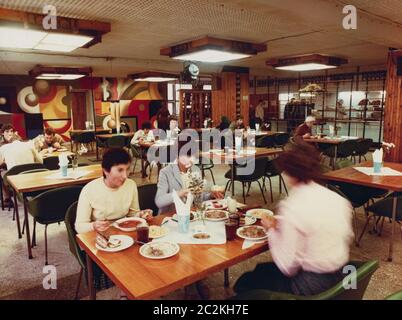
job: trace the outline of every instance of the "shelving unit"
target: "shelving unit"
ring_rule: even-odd
[[[212,118],[211,91],[207,90],[188,90],[184,89],[179,91],[180,111],[180,123],[182,128],[199,128],[203,127],[204,120],[207,118]]]

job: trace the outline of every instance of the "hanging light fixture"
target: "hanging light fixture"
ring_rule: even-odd
[[[305,55],[271,59],[266,61],[267,65],[279,70],[293,71],[300,72],[307,71],[322,70],[336,68],[344,64],[348,63],[347,59],[336,57],[317,54],[308,54],[310,55]]]
[[[29,73],[29,75],[37,79],[48,80],[74,80],[82,78],[88,76],[92,73],[92,68],[80,68],[52,67],[42,66],[38,65],[33,69]]]
[[[150,72],[145,72],[133,74],[129,75],[128,77],[135,80],[135,81],[156,82],[165,82],[178,80],[179,76],[175,74],[160,72],[148,71]]]
[[[255,44],[247,42],[215,38],[206,36],[200,39],[194,40],[176,45],[161,49],[159,54],[168,56],[174,59],[189,61],[195,61],[213,63],[217,63],[241,59],[253,56],[260,52],[268,50],[266,44]]]

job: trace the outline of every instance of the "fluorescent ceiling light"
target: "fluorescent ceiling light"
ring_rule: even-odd
[[[239,53],[235,53],[213,49],[206,49],[199,51],[185,54],[173,57],[173,59],[183,60],[190,61],[196,61],[214,63],[222,62],[240,59],[246,58],[251,56],[251,55]]]
[[[337,66],[328,65],[316,63],[308,63],[304,64],[300,64],[287,66],[275,67],[275,69],[291,71],[305,71],[322,70],[336,68]]]
[[[134,80],[136,81],[140,81],[155,82],[162,82],[173,81],[177,80],[176,78],[172,78],[156,77],[148,77],[144,78],[139,78]]]
[[[45,74],[40,74],[40,75],[36,77],[36,79],[51,80],[75,80],[86,76],[82,74],[47,74],[43,73]]]
[[[22,49],[29,49],[62,52],[70,52],[92,41],[94,37],[76,34],[52,33],[47,33],[49,32],[21,28],[0,26],[0,47]]]
[[[47,32],[40,31],[21,28],[16,28],[10,27],[0,26],[0,47],[10,48],[25,49],[31,49],[41,41],[47,34]]]

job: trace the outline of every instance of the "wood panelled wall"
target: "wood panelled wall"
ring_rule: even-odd
[[[220,122],[222,116],[226,116],[230,121],[234,121],[236,118],[236,72],[224,72],[219,75],[221,79],[221,89],[212,91],[212,119],[214,122],[214,126],[217,126]],[[249,93],[249,74],[240,74],[240,99],[241,115],[243,115],[246,124],[248,124],[249,114],[248,116],[249,105],[248,101]],[[243,100],[243,97],[247,97],[247,100]]]
[[[388,57],[387,75],[386,94],[385,114],[384,121],[384,141],[393,143],[397,146],[390,153],[386,155],[386,161],[402,162],[402,76],[397,76],[398,62],[398,58],[402,58],[402,50],[397,51],[390,51]]]

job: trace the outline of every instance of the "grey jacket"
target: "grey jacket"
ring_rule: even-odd
[[[159,178],[155,200],[155,204],[159,207],[159,213],[165,213],[171,211],[175,211],[175,207],[172,194],[173,190],[178,191],[182,190],[183,188],[180,172],[178,165],[175,163],[167,166],[160,171]],[[201,171],[197,166],[193,165],[191,169],[194,172]],[[204,200],[209,199],[210,195],[209,193],[204,193],[203,196]]]

